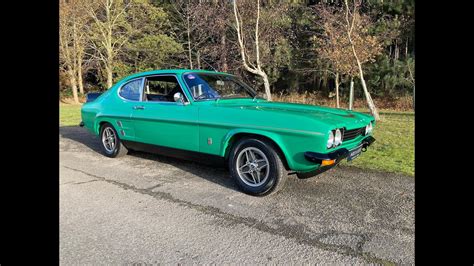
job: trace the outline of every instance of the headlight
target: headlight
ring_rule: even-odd
[[[332,131],[329,132],[329,137],[327,143],[327,147],[328,149],[332,147],[334,144],[334,135]]]
[[[366,135],[372,132],[373,127],[372,126],[372,122],[371,122],[366,126],[365,131],[365,135]]]
[[[334,145],[337,146],[341,144],[342,142],[342,134],[340,130],[341,129],[336,129],[334,139]]]

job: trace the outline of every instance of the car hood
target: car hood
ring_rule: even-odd
[[[218,101],[215,106],[226,108],[235,108],[247,110],[252,110],[259,112],[278,115],[278,114],[282,114],[294,116],[302,116],[311,118],[322,123],[337,127],[345,127],[349,129],[366,126],[374,118],[370,115],[343,109],[318,106],[302,104],[262,101]]]

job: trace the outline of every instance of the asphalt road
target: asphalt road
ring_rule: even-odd
[[[315,178],[301,180],[291,175],[283,191],[267,197],[253,197],[239,192],[225,169],[145,153],[135,152],[119,159],[110,159],[100,154],[98,138],[79,127],[60,127],[60,261],[61,265],[78,264],[158,263],[173,264],[243,263],[247,264],[280,263],[284,264],[317,263],[347,264],[360,263],[391,263],[414,264],[414,178],[400,175],[349,168],[337,167]]]

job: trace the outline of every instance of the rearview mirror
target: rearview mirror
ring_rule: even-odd
[[[174,101],[179,103],[184,104],[184,99],[183,95],[179,92],[175,93],[173,97],[174,97]]]

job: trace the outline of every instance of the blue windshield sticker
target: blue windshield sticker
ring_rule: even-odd
[[[186,76],[188,77],[186,78],[191,79],[195,79],[195,76],[191,74],[190,74]]]

